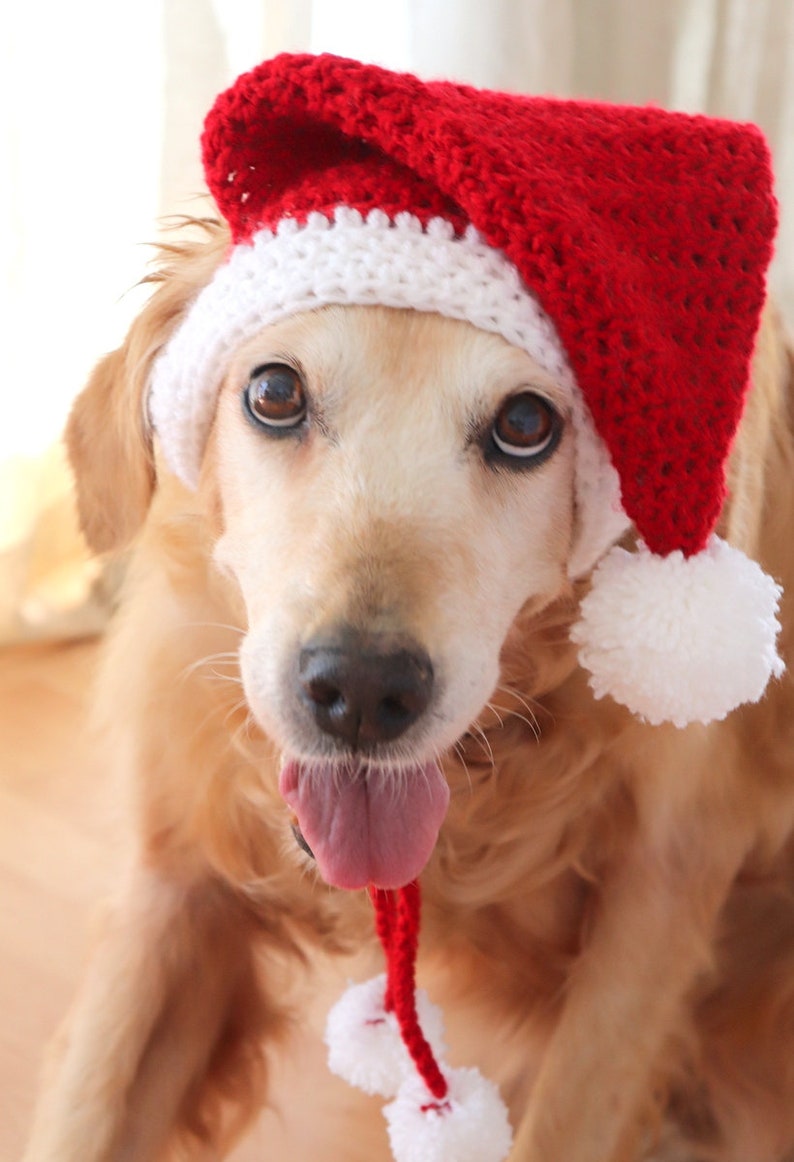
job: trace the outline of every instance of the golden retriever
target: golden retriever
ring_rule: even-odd
[[[515,1132],[514,1162],[781,1162],[794,1158],[794,684],[787,674],[762,699],[709,726],[648,727],[609,699],[595,702],[567,634],[588,582],[570,584],[565,568],[574,533],[573,454],[567,427],[541,473],[488,477],[459,451],[462,431],[524,383],[536,384],[564,420],[566,395],[527,355],[461,321],[380,307],[328,307],[279,322],[234,352],[195,495],[157,463],[144,417],[149,368],[197,290],[208,281],[227,248],[226,228],[207,222],[204,237],[165,248],[155,291],[122,347],[102,361],[73,411],[68,432],[85,532],[97,551],[132,547],[121,608],[107,641],[98,694],[112,762],[132,789],[138,838],[136,862],[113,904],[74,1009],[51,1058],[25,1162],[126,1162],[223,1157],[281,1086],[295,1114],[265,1157],[276,1162],[373,1162],[390,1157],[377,1103],[325,1075],[310,1044],[315,1020],[346,976],[378,971],[379,955],[367,894],[327,888],[293,833],[293,816],[277,791],[282,754],[325,755],[322,731],[295,690],[307,684],[297,646],[308,640],[338,648],[340,625],[359,642],[387,638],[395,655],[431,660],[439,690],[427,716],[421,675],[393,710],[411,721],[392,753],[402,759],[440,755],[450,791],[449,811],[423,878],[425,905],[418,974],[446,1012],[452,1061],[478,1066],[501,1087]],[[780,653],[794,664],[794,402],[791,359],[778,323],[768,313],[758,342],[752,395],[730,463],[730,496],[718,530],[785,586]],[[262,439],[242,413],[239,393],[254,369],[275,360],[299,369],[333,426],[333,438],[293,453]]]

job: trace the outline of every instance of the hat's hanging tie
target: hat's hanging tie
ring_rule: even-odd
[[[383,947],[388,967],[384,1009],[395,1014],[403,1041],[420,1075],[433,1097],[441,1101],[447,1097],[448,1085],[429,1044],[422,1031],[417,1014],[415,978],[421,903],[419,884],[414,881],[395,892],[372,887],[370,892],[375,908],[377,933]]]
[[[393,1099],[384,1109],[395,1162],[503,1162],[511,1148],[512,1136],[506,1110],[495,1085],[473,1068],[451,1069],[444,1061],[445,1047],[441,1012],[415,984],[421,902],[419,883],[412,882],[394,891],[370,887],[376,931],[385,953],[387,972],[365,983],[350,986],[329,1014],[326,1035],[331,1070],[368,1093]]]

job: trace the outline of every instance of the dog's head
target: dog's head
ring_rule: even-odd
[[[244,596],[249,628],[240,654],[245,689],[253,714],[287,755],[280,784],[326,877],[344,886],[402,883],[420,870],[435,840],[448,795],[436,761],[473,722],[498,683],[500,650],[513,619],[528,602],[540,609],[565,589],[573,523],[573,460],[569,398],[530,358],[503,340],[451,319],[380,308],[330,307],[271,326],[235,354],[221,392],[213,440],[224,526],[215,557],[236,579]]]
[[[328,307],[283,319],[243,343],[229,358],[204,460],[202,488],[220,513],[213,559],[242,595],[247,624],[240,655],[245,692],[252,714],[285,755],[280,785],[326,878],[345,886],[402,883],[420,870],[434,842],[449,795],[437,762],[478,716],[499,682],[500,651],[519,610],[540,610],[569,590],[568,563],[575,531],[574,456],[570,396],[531,357],[499,337],[439,315],[374,307]],[[167,278],[134,328],[125,349],[104,363],[74,410],[69,432],[88,533],[105,548],[114,530],[123,540],[142,517],[153,478],[145,428],[135,423],[149,365],[179,315],[175,286],[205,275],[208,259],[197,250],[183,258],[180,278]]]

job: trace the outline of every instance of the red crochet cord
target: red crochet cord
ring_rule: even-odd
[[[415,990],[415,969],[418,941],[421,901],[419,885],[414,881],[395,892],[372,887],[370,891],[376,914],[376,930],[384,950],[387,963],[387,984],[384,1007],[396,1015],[403,1041],[419,1073],[433,1097],[442,1101],[448,1094],[448,1085],[422,1032],[417,1016]]]

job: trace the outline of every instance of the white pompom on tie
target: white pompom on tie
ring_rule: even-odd
[[[386,1009],[387,976],[382,974],[362,983],[349,986],[330,1012],[327,1021],[325,1037],[329,1052],[328,1063],[332,1072],[368,1094],[391,1098],[395,1097],[404,1079],[412,1073],[413,1063],[401,1036],[395,1011]],[[425,990],[416,990],[417,1013],[422,1030],[436,1057],[442,1057],[445,1051],[443,1021],[439,1008],[431,1003]]]
[[[739,705],[760,700],[771,677],[779,677],[785,668],[775,646],[780,627],[777,615],[782,589],[755,562],[714,534],[704,550],[687,558],[680,550],[663,557],[653,553],[642,542],[634,554],[615,546],[594,570],[592,588],[580,605],[580,618],[570,635],[579,648],[579,661],[590,674],[590,684],[597,698],[609,695],[654,726],[669,721],[678,727],[720,720]]]
[[[405,1079],[395,1099],[383,1109],[388,1125],[390,1143],[395,1162],[502,1162],[509,1152],[512,1144],[512,1134],[505,1106],[495,1085],[473,1068],[445,1069],[444,1076],[447,1086],[447,1095],[441,1100],[430,1097],[422,1079],[417,1075]]]
[[[367,1093],[394,1098],[384,1109],[395,1162],[504,1162],[513,1140],[506,1109],[495,1086],[475,1069],[450,1069],[443,1064],[443,1024],[440,1012],[414,984],[420,910],[420,888],[414,881],[396,892],[372,889],[378,934],[386,956],[388,973],[349,988],[329,1014],[325,1035],[331,1071]]]

